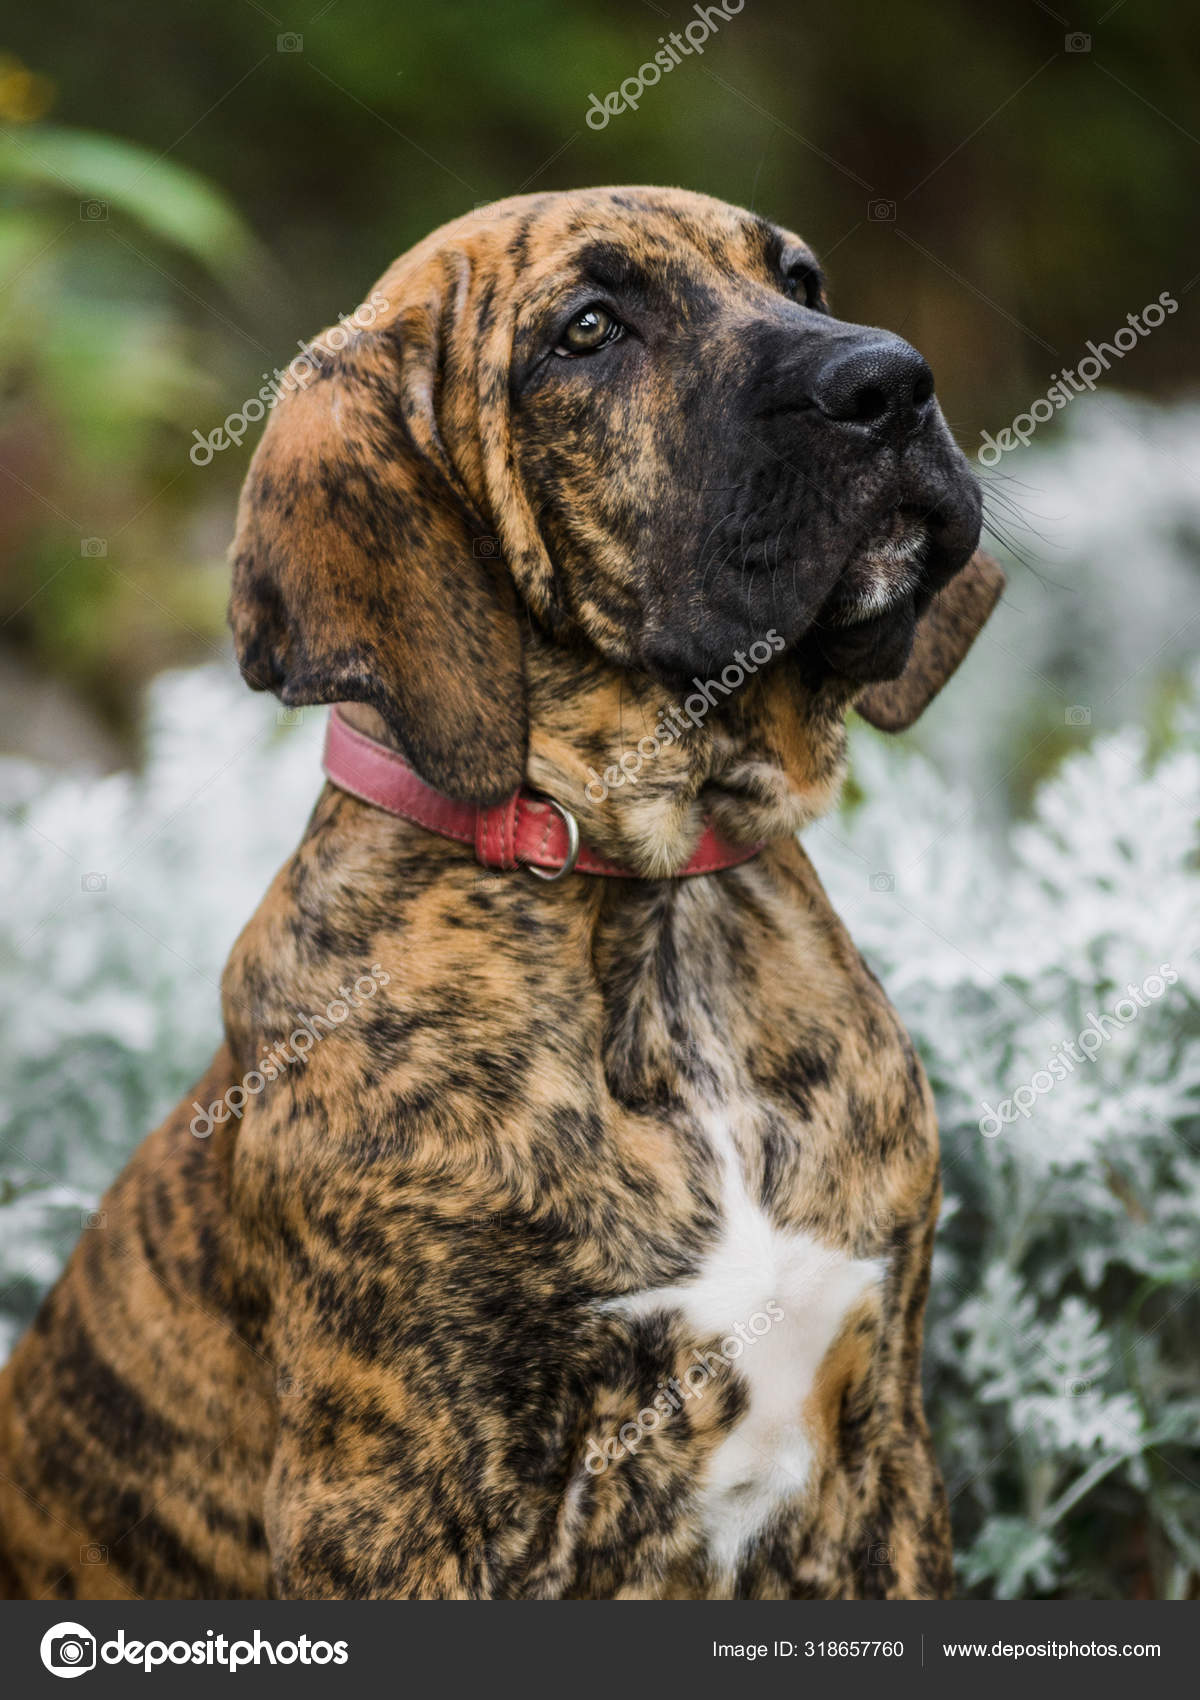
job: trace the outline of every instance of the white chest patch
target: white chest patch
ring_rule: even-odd
[[[715,1452],[698,1490],[701,1515],[716,1568],[728,1573],[778,1508],[802,1494],[809,1480],[814,1450],[801,1413],[820,1365],[853,1307],[884,1276],[883,1260],[855,1260],[805,1234],[779,1231],[747,1193],[731,1128],[714,1120],[708,1131],[724,1165],[723,1230],[696,1275],[686,1282],[625,1297],[612,1307],[630,1316],[677,1309],[699,1340],[722,1335],[721,1353],[746,1381],[750,1400],[745,1414]]]

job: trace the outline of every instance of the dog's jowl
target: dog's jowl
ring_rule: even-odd
[[[833,317],[816,258],[796,235],[691,192],[640,188],[522,197],[445,227],[400,258],[378,283],[374,322],[328,332],[272,414],[245,484],[234,551],[231,623],[245,680],[293,705],[334,702],[325,785],[302,841],[239,938],[223,979],[224,1040],[207,1075],[132,1157],[0,1380],[0,1588],[45,1597],[932,1597],[951,1586],[946,1506],[920,1398],[922,1317],[939,1193],[936,1123],[924,1074],[896,1017],[835,916],[795,835],[836,801],[849,708],[891,731],[908,726],[957,666],[1001,590],[999,571],[978,553],[979,491],[943,422],[926,362],[900,338]]]

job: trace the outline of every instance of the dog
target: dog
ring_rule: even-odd
[[[946,1502],[921,1401],[922,1322],[940,1190],[931,1090],[901,1024],[834,913],[796,835],[837,800],[850,708],[890,732],[909,726],[955,670],[1001,592],[1000,570],[979,552],[980,490],[941,416],[926,361],[900,337],[833,317],[816,257],[800,238],[758,216],[679,189],[611,188],[513,198],[445,226],[396,261],[376,286],[376,322],[324,333],[270,418],[248,474],[234,544],[231,624],[244,677],[289,705],[334,704],[340,756],[301,841],[236,943],[222,982],[225,1039],[206,1076],[130,1160],[0,1379],[0,1571],[12,1596],[62,1598],[938,1598],[952,1589]],[[408,787],[408,815],[374,794],[367,771]]]

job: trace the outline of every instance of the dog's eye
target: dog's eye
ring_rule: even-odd
[[[783,274],[782,285],[783,293],[790,299],[796,300],[812,310],[825,311],[821,298],[821,275],[814,266],[804,263],[797,263],[788,268]]]
[[[563,331],[555,352],[561,355],[579,355],[593,352],[621,336],[624,326],[602,306],[590,306],[576,314]]]

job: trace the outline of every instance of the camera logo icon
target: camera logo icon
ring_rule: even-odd
[[[81,876],[81,890],[85,893],[99,893],[107,890],[107,877],[103,872],[91,871]]]
[[[894,222],[897,215],[897,205],[895,201],[879,199],[870,202],[867,209],[868,219],[874,222]]]
[[[884,871],[879,871],[872,874],[869,881],[870,891],[877,893],[891,893],[895,891],[895,878],[891,873]]]
[[[1092,38],[1090,34],[1079,32],[1073,32],[1066,35],[1064,42],[1065,52],[1078,54],[1089,53],[1092,49]]]
[[[109,212],[109,204],[106,200],[92,199],[80,201],[80,219],[84,222],[103,222],[108,220]]]
[[[473,553],[476,558],[487,559],[499,559],[503,556],[499,540],[493,537],[482,536],[473,539]]]
[[[60,1622],[49,1629],[42,1638],[40,1646],[41,1659],[45,1668],[57,1676],[70,1679],[96,1667],[96,1639],[80,1624],[69,1622]]]
[[[1066,708],[1064,717],[1066,726],[1089,726],[1092,718],[1090,707],[1083,705],[1074,705]]]

